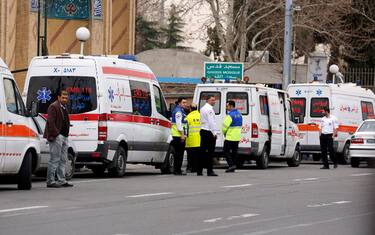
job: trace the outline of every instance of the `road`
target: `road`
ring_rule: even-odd
[[[375,234],[374,226],[375,210],[375,168],[352,168],[348,166],[341,166],[337,169],[321,170],[318,164],[304,164],[296,168],[289,168],[283,163],[274,163],[268,170],[258,170],[251,166],[233,173],[224,173],[224,168],[216,170],[220,177],[197,176],[191,173],[185,176],[161,175],[158,170],[145,166],[128,166],[128,172],[124,178],[96,178],[89,172],[81,172],[73,179],[74,187],[55,189],[45,187],[45,181],[35,178],[32,191],[17,191],[13,185],[0,185],[0,235],[27,234],[50,235],[69,234],[116,235],[129,234],[133,235],[144,234],[243,234],[252,235],[275,234],[301,234],[308,235],[327,234],[332,235]]]

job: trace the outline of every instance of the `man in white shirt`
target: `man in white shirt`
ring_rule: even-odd
[[[324,107],[323,110],[323,115],[324,115],[321,120],[320,127],[320,142],[322,155],[323,167],[320,169],[329,169],[329,165],[328,160],[327,151],[329,152],[331,160],[333,161],[334,167],[335,168],[337,168],[337,160],[335,152],[333,146],[333,138],[337,136],[338,121],[337,121],[336,117],[330,114],[330,110],[328,107]]]
[[[214,95],[209,95],[206,100],[206,104],[201,108],[200,113],[201,128],[200,132],[201,140],[201,152],[202,156],[205,160],[207,169],[207,176],[218,176],[213,170],[213,154],[215,150],[216,140],[219,133],[215,119],[215,112],[213,108],[216,102]],[[203,167],[203,163],[201,160],[197,165],[197,174],[202,176]]]

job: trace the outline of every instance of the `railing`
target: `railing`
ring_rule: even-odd
[[[370,89],[374,91],[375,93],[375,68],[357,67],[353,67],[355,68],[349,68],[343,73],[344,75],[345,82],[352,82],[362,86],[362,87]]]

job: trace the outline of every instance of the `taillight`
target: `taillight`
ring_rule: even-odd
[[[101,114],[99,115],[98,130],[98,140],[101,141],[106,141],[107,139],[107,131],[108,133],[107,124],[108,116],[105,112],[105,114]]]
[[[252,131],[251,129],[252,136],[250,137],[254,138],[258,138],[259,134],[259,132],[258,127],[256,123],[252,123]]]
[[[364,139],[362,138],[355,138],[351,139],[351,144],[364,144]]]

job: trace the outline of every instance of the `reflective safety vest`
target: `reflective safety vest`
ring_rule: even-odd
[[[225,118],[223,123],[222,132],[225,136],[225,139],[229,141],[240,141],[241,137],[242,121],[242,116],[240,112],[236,109],[233,109],[233,110],[229,112],[227,116]]]
[[[200,147],[200,113],[196,110],[188,114],[186,118],[187,122],[187,135],[185,147],[187,148]]]
[[[186,130],[186,114],[184,110],[181,106],[177,105],[173,111],[172,114],[172,122],[171,135],[174,137],[181,137],[181,133],[182,132],[178,131],[176,123],[176,115],[179,113],[181,113],[182,117],[182,124],[184,131],[185,134]]]

